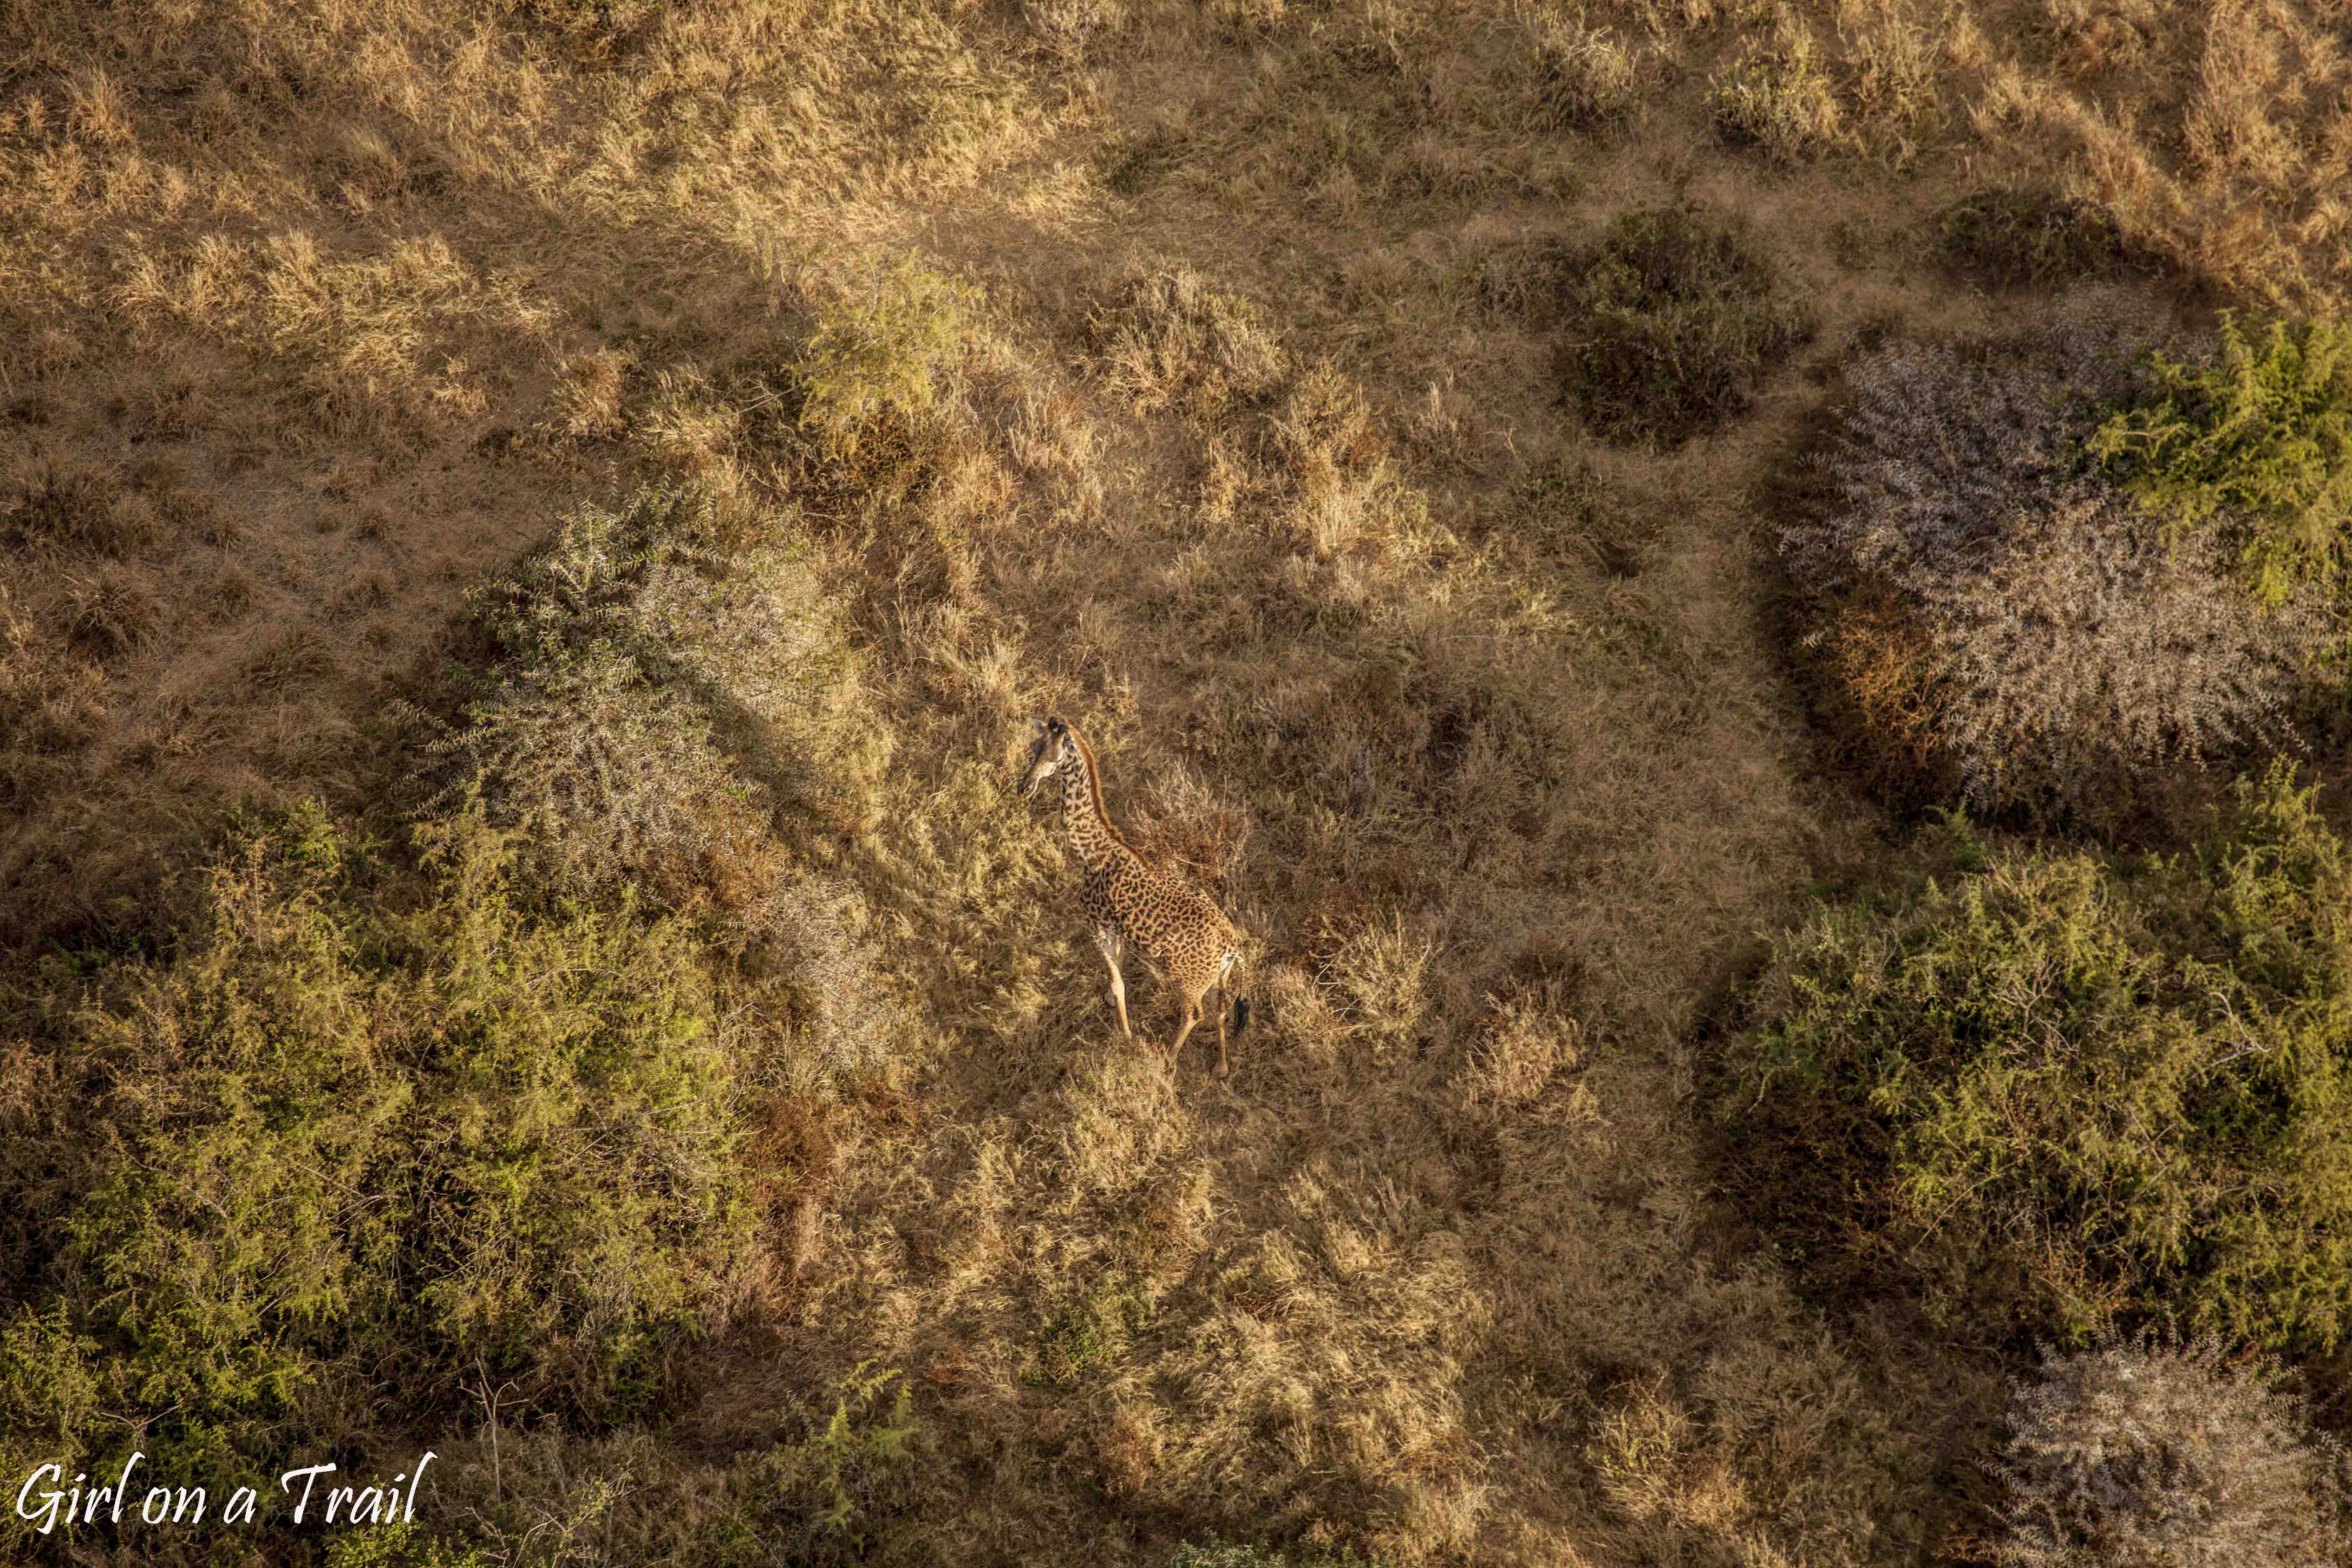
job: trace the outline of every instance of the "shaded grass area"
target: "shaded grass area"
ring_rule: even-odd
[[[1946,264],[1961,275],[1998,289],[2038,287],[2111,275],[2146,258],[2136,257],[2109,214],[2093,204],[2078,198],[2025,190],[1986,190],[1963,196],[1936,216],[1937,237]]]

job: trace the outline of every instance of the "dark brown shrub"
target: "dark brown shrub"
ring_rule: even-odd
[[[2042,286],[2114,274],[2136,260],[2113,218],[2103,207],[2077,199],[2038,191],[1998,189],[1972,193],[1944,208],[1935,219],[1935,239],[1940,261],[1954,273],[1994,289]]]
[[[1600,432],[1621,441],[1654,437],[1673,444],[1719,426],[1748,408],[1750,390],[1815,331],[1809,314],[1779,300],[1771,262],[1744,237],[1687,208],[1629,211],[1579,262],[1569,288],[1570,324],[1554,356],[1564,394]]]

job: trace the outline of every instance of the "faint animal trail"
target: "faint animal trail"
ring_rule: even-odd
[[[1095,753],[1076,731],[1057,716],[1032,722],[1037,737],[1024,772],[1024,793],[1033,794],[1057,774],[1062,784],[1064,828],[1085,869],[1080,902],[1110,973],[1112,993],[1123,1033],[1130,1035],[1121,961],[1129,940],[1165,971],[1183,1002],[1183,1018],[1169,1054],[1172,1068],[1189,1034],[1202,1021],[1203,998],[1215,990],[1220,1079],[1228,1075],[1225,998],[1229,980],[1240,961],[1239,933],[1208,897],[1180,878],[1150,869],[1107,817]],[[1231,1034],[1238,1035],[1249,1020],[1249,1002],[1235,996]]]

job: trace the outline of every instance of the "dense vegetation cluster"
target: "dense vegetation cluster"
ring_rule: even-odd
[[[201,1479],[258,1473],[302,1445],[371,1443],[484,1402],[530,1408],[541,1423],[620,1427],[671,1397],[696,1352],[763,1288],[758,1189],[744,1178],[756,1110],[771,1095],[817,1096],[885,1068],[897,1036],[851,889],[794,858],[865,753],[844,735],[853,675],[835,615],[800,554],[757,514],[726,514],[706,495],[664,489],[565,517],[551,547],[476,597],[493,658],[439,742],[436,794],[406,846],[354,838],[314,804],[246,828],[220,856],[164,952],[90,958],[7,997],[14,1027],[0,1166],[18,1201],[0,1234],[0,1275],[17,1305],[0,1333],[0,1468],[94,1463],[128,1424],[156,1464]],[[855,1547],[911,1431],[904,1390],[883,1410],[880,1375],[845,1386],[833,1419],[728,1471],[717,1511],[685,1531],[705,1551],[783,1531],[801,1563]],[[431,1540],[385,1536],[347,1559],[435,1563]]]
[[[262,1467],[297,1443],[340,1439],[363,1411],[446,1415],[485,1374],[555,1410],[598,1418],[645,1407],[663,1388],[681,1348],[726,1320],[751,1254],[753,1218],[738,1179],[740,1085],[716,1014],[715,979],[680,923],[624,904],[608,911],[541,907],[516,880],[514,839],[467,813],[422,830],[415,874],[310,812],[247,837],[214,871],[172,955],[105,964],[80,1002],[19,1019],[37,1030],[14,1058],[0,1156],[13,1194],[0,1260],[14,1307],[5,1331],[7,1464],[95,1457],[131,1423],[158,1463],[197,1473]]]
[[[2156,395],[2142,347],[2113,328],[2063,326],[2018,342],[1957,349],[1888,347],[1852,372],[1853,398],[1826,465],[1835,498],[1780,525],[1784,552],[1819,620],[1811,637],[1881,745],[1903,753],[1977,806],[2024,805],[2069,813],[2114,805],[2156,786],[2173,763],[2300,744],[2296,722],[2343,628],[2341,613],[2311,584],[2280,581],[2260,597],[2242,580],[2224,526],[2176,530],[2097,468],[2083,447],[2111,408],[2139,408]]]
[[[2177,1314],[2187,1326],[2291,1352],[2328,1351],[2352,1330],[2352,855],[2315,811],[2313,794],[2276,779],[2242,794],[2231,824],[2189,855],[2135,861],[2062,849],[1983,848],[1959,823],[1929,830],[1916,850],[1938,874],[1884,908],[1867,901],[1826,908],[1782,942],[1756,998],[1762,1022],[1739,1050],[1732,1104],[1759,1139],[1815,1166],[1834,1190],[1865,1195],[1862,1228],[1839,1247],[1885,1249],[1916,1272],[1941,1320],[1970,1334],[2024,1329],[2084,1335],[2117,1320]]]

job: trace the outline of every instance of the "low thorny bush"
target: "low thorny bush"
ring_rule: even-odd
[[[2352,1477],[2339,1446],[2315,1434],[2303,1401],[2284,1386],[2279,1366],[2266,1358],[2231,1360],[2221,1341],[2208,1337],[2184,1345],[2143,1332],[2136,1341],[2109,1335],[2072,1354],[2044,1347],[2040,1374],[2014,1386],[2009,1412],[2010,1441],[1996,1471],[2005,1487],[2004,1530],[1994,1560],[2015,1568],[2318,1568],[2352,1552]]]
[[[2261,785],[2241,784],[2230,817],[2190,854],[2137,858],[1985,844],[1961,817],[1922,831],[1912,856],[1936,873],[1907,890],[1830,904],[1785,938],[1748,997],[1752,1026],[1728,1050],[1723,1109],[1758,1194],[1824,1279],[1897,1267],[1952,1332],[1997,1340],[2024,1331],[2077,1342],[2122,1319],[2164,1319],[2287,1353],[2326,1352],[2352,1334],[2352,854],[2281,771]]]
[[[1772,264],[1748,237],[1691,209],[1657,207],[1623,213],[1602,237],[1571,264],[1565,301],[1570,324],[1557,351],[1556,364],[1566,395],[1598,430],[1618,440],[1654,437],[1672,444],[1717,427],[1748,407],[1750,389],[1814,332],[1810,316],[1780,298]]]
[[[460,725],[430,746],[451,764],[436,808],[478,794],[493,821],[522,828],[542,875],[590,893],[639,884],[673,903],[709,904],[713,877],[727,880],[715,940],[736,962],[748,1015],[799,1026],[782,1069],[787,1088],[810,1093],[883,1068],[898,1034],[878,981],[860,894],[841,879],[782,868],[762,847],[781,824],[821,834],[824,803],[856,792],[875,763],[872,739],[854,723],[856,668],[838,615],[793,538],[751,537],[705,498],[674,490],[643,490],[617,512],[584,504],[567,516],[554,544],[477,597],[484,625],[502,654]]]
[[[845,748],[843,718],[854,673],[835,614],[792,538],[732,542],[709,500],[674,490],[642,490],[616,512],[585,503],[566,516],[551,546],[475,596],[479,616],[502,656],[460,726],[430,747],[455,764],[438,804],[478,790],[499,819],[530,824],[552,874],[585,887],[604,886],[701,852],[739,808],[824,792],[826,765]]]
[[[2149,395],[2141,346],[2114,329],[2067,325],[2007,344],[1882,350],[1852,371],[1852,400],[1825,467],[1835,500],[1780,524],[1783,551],[1817,620],[1809,638],[1861,710],[1874,743],[1909,752],[1924,776],[1946,779],[1974,807],[2020,806],[2063,815],[2119,810],[2161,781],[2164,763],[2299,744],[2296,722],[2342,620],[2315,593],[2297,590],[2261,605],[2242,586],[2220,532],[2168,531],[2158,517],[2096,471],[2082,445],[2107,410]]]

